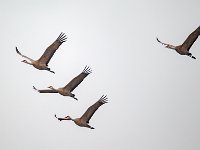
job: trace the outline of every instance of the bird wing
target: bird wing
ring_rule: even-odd
[[[33,86],[33,89],[39,92],[40,93],[59,93],[55,90],[49,89],[39,90]]]
[[[48,65],[49,62],[52,57],[61,44],[67,40],[65,39],[67,39],[65,34],[63,33],[61,33],[57,39],[47,48],[43,54],[39,59],[38,61],[44,64]]]
[[[81,120],[86,121],[84,122],[89,123],[89,121],[98,108],[102,105],[106,103],[107,103],[107,97],[103,95],[98,101],[87,109],[85,113],[81,116]]]
[[[200,34],[200,25],[196,30],[191,33],[183,43],[181,46],[185,48],[183,49],[187,49],[189,52],[189,50],[193,44],[197,39]]]
[[[88,75],[93,71],[89,68],[91,67],[86,66],[82,72],[77,76],[70,81],[64,88],[66,90],[71,92],[82,82],[85,77],[87,77],[87,75]]]

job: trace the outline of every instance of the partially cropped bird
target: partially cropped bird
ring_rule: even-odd
[[[40,70],[46,70],[52,73],[56,73],[55,72],[51,70],[48,66],[48,64],[50,60],[56,51],[62,43],[66,41],[67,38],[65,34],[63,33],[61,33],[57,39],[47,48],[43,54],[38,60],[34,60],[26,56],[21,54],[16,46],[16,52],[21,56],[27,59],[27,60],[25,60],[21,61],[30,65],[32,65],[36,68]],[[27,61],[28,59],[30,61]]]
[[[97,109],[102,105],[106,103],[107,103],[107,97],[103,95],[98,101],[88,108],[84,114],[79,118],[73,119],[69,116],[67,116],[63,118],[58,118],[55,114],[55,116],[59,121],[66,120],[70,120],[74,121],[75,124],[81,127],[86,127],[92,129],[94,129],[94,127],[91,127],[89,124],[89,122],[91,118]]]
[[[64,96],[69,96],[75,99],[75,100],[79,100],[74,96],[76,95],[71,93],[84,79],[84,78],[88,76],[92,71],[90,68],[91,67],[86,66],[82,72],[77,76],[70,81],[66,86],[56,89],[52,86],[47,87],[50,89],[39,90],[33,86],[33,90],[34,89],[40,93],[58,93]]]
[[[177,52],[181,55],[186,55],[194,59],[196,59],[189,51],[194,42],[195,42],[200,34],[200,25],[196,30],[191,33],[183,43],[183,44],[176,46],[175,46],[161,42],[157,37],[157,40],[158,42],[166,46],[166,48],[177,50],[175,51]]]

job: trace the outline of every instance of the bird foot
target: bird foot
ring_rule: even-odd
[[[45,69],[50,72],[55,74],[56,73],[49,68]]]
[[[38,92],[40,91],[34,86],[33,85],[33,89],[37,91]]]
[[[196,57],[192,56],[193,59],[196,59]]]

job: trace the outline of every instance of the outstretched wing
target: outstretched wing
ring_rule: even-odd
[[[77,76],[70,81],[70,82],[63,88],[71,92],[82,82],[85,77],[87,77],[87,75],[88,75],[93,71],[89,68],[91,67],[86,66],[82,72]]]
[[[33,86],[33,89],[39,92],[40,93],[59,93],[55,90],[49,89],[42,90],[39,90]]]
[[[38,61],[39,61],[44,64],[48,65],[49,62],[52,57],[61,44],[66,41],[67,38],[65,34],[63,33],[61,33],[57,39],[47,48],[43,54],[39,59]]]
[[[102,105],[106,103],[107,103],[107,97],[103,95],[98,101],[87,109],[86,112],[82,115],[81,119],[87,123],[89,123],[89,121],[98,108]]]
[[[200,34],[200,25],[196,30],[191,33],[184,42],[183,41],[182,48],[183,46],[185,50],[186,48],[189,52],[189,50],[193,44],[197,39]]]

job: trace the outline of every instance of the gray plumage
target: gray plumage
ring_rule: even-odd
[[[191,33],[181,45],[175,46],[165,43],[161,42],[157,37],[157,41],[162,44],[166,46],[166,48],[173,49],[181,55],[186,55],[194,59],[196,59],[189,51],[191,47],[197,39],[200,34],[200,25],[196,30]]]
[[[33,85],[33,89],[37,90],[40,93],[58,93],[64,96],[69,96],[77,100],[78,100],[75,96],[75,95],[71,93],[85,78],[86,77],[93,71],[89,68],[91,67],[86,66],[82,72],[77,76],[70,81],[66,86],[56,89],[52,86],[47,87],[50,89],[48,89],[40,90],[36,88]]]
[[[20,53],[17,47],[16,48],[17,55],[18,54],[27,60],[26,60],[21,61],[30,65],[32,65],[36,68],[40,70],[46,70],[50,72],[54,73],[56,72],[52,71],[51,70],[48,66],[48,64],[54,54],[61,44],[67,40],[65,39],[67,39],[65,34],[63,33],[61,33],[57,39],[47,48],[43,54],[38,60],[34,60]],[[30,61],[26,61],[28,60],[29,60]]]
[[[67,116],[63,118],[58,118],[55,114],[55,116],[59,121],[66,120],[70,120],[74,121],[75,124],[81,127],[86,127],[92,129],[94,129],[94,127],[91,127],[89,124],[89,122],[91,118],[99,107],[106,103],[107,103],[107,96],[103,95],[98,101],[88,108],[84,114],[79,118],[73,119],[69,116]]]

